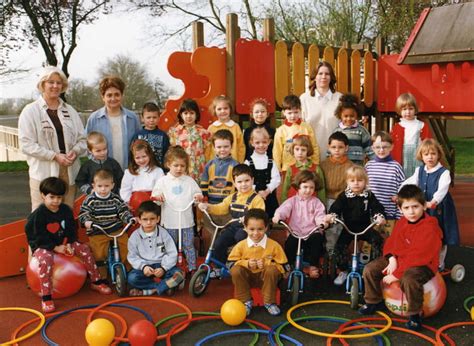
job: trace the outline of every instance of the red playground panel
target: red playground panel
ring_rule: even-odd
[[[262,98],[266,100],[269,105],[268,112],[275,112],[275,69],[274,48],[272,44],[267,41],[263,42],[256,40],[239,39],[236,43],[235,48],[235,94],[236,98],[235,102],[236,108],[236,112],[242,114],[249,114],[249,104],[256,98]]]
[[[447,63],[440,63],[413,65],[402,65],[397,63],[399,55],[382,55],[378,61],[378,74],[379,78],[378,89],[378,109],[382,112],[395,112],[395,105],[397,97],[402,93],[409,92],[415,96],[420,112],[427,113],[474,113],[474,62],[470,61]]]

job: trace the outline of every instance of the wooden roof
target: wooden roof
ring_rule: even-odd
[[[425,9],[420,16],[408,40],[400,55],[398,63],[407,64],[419,64],[462,61],[474,61],[474,2],[467,2],[465,3]]]

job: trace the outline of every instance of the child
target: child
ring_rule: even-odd
[[[308,170],[316,173],[321,181],[316,192],[319,199],[324,203],[326,202],[325,184],[323,172],[319,166],[310,159],[313,157],[313,149],[311,141],[309,137],[305,135],[297,135],[290,146],[290,153],[295,158],[295,162],[287,169],[281,191],[281,200],[282,202],[297,194],[297,189],[292,187],[292,182],[297,173],[303,170]]]
[[[222,202],[223,199],[228,196],[234,191],[232,175],[232,170],[238,163],[231,155],[231,151],[233,140],[233,134],[228,130],[223,129],[215,132],[213,135],[211,140],[216,157],[207,163],[202,174],[200,184],[203,194],[207,197],[210,204],[216,204]]]
[[[278,202],[276,194],[276,190],[281,182],[280,174],[276,166],[268,155],[268,148],[271,142],[270,136],[265,127],[255,127],[252,132],[249,138],[250,144],[253,148],[252,153],[248,160],[244,162],[251,167],[255,178],[255,190],[265,201],[265,209],[269,217],[273,217],[275,211],[278,206]]]
[[[208,128],[208,131],[212,134],[221,129],[228,129],[232,134],[234,139],[231,151],[233,158],[240,163],[244,161],[245,157],[245,148],[242,131],[239,125],[230,118],[233,111],[231,101],[228,97],[222,95],[214,98],[214,99],[210,108],[210,113],[217,117],[218,120],[214,121]],[[213,150],[211,150],[210,158],[214,156]]]
[[[282,109],[285,120],[283,124],[276,130],[275,137],[275,141],[273,149],[273,158],[278,168],[282,172],[286,172],[289,166],[296,161],[289,151],[294,138],[298,135],[307,135],[310,139],[313,150],[313,155],[310,157],[313,163],[319,164],[319,150],[312,127],[308,124],[301,121],[301,103],[299,98],[294,95],[289,95],[284,98],[282,105]]]
[[[89,236],[89,243],[96,261],[101,262],[100,269],[102,276],[106,276],[107,271],[104,262],[108,253],[108,249],[111,238],[105,235],[99,230],[92,228],[93,223],[100,226],[109,234],[119,233],[122,228],[124,223],[134,222],[133,216],[130,212],[125,202],[117,195],[112,192],[114,185],[112,173],[105,169],[100,169],[94,174],[93,185],[93,191],[86,197],[81,206],[78,218],[82,226],[86,228],[86,232]],[[128,236],[126,233],[117,239],[120,249],[120,257],[124,262],[127,257],[128,250],[127,249]]]
[[[232,172],[235,188],[238,191],[227,197],[219,204],[215,204],[199,203],[199,209],[204,210],[208,210],[210,214],[221,215],[229,214],[234,218],[240,218],[244,216],[249,209],[256,208],[265,210],[265,205],[264,201],[253,189],[254,179],[252,169],[248,166],[244,164],[238,164],[233,168]],[[225,265],[227,257],[227,249],[231,246],[246,238],[246,234],[241,224],[237,222],[234,222],[221,232],[215,243],[215,258]],[[216,269],[211,273],[213,277],[220,277],[220,270]]]
[[[375,154],[375,158],[367,163],[365,167],[369,180],[369,185],[372,191],[375,195],[377,199],[384,207],[387,223],[384,228],[386,234],[390,234],[392,230],[396,220],[400,218],[400,214],[396,204],[396,196],[401,185],[405,178],[403,169],[399,163],[392,158],[391,153],[393,146],[392,138],[389,134],[383,131],[378,131],[372,136],[373,150]]]
[[[335,111],[335,116],[341,120],[338,127],[332,132],[342,132],[349,138],[349,143],[348,158],[354,163],[362,166],[367,158],[371,159],[373,156],[373,152],[371,146],[371,142],[370,135],[366,128],[357,121],[362,115],[361,105],[357,96],[350,94],[345,94],[340,97],[338,106]]]
[[[265,99],[260,98],[256,98],[250,105],[250,123],[249,127],[245,129],[243,134],[244,140],[246,147],[246,159],[248,160],[252,154],[254,149],[250,141],[251,137],[252,131],[257,128],[265,128],[268,133],[270,138],[270,142],[267,150],[267,154],[268,158],[272,158],[273,145],[273,141],[275,134],[275,130],[270,124],[269,118],[269,114],[267,110],[268,104]]]
[[[253,286],[261,287],[265,307],[271,316],[275,316],[280,314],[280,309],[276,303],[276,293],[278,282],[284,273],[289,270],[288,261],[282,248],[277,242],[269,238],[266,233],[269,227],[269,218],[265,211],[260,209],[249,209],[244,218],[244,228],[248,238],[239,242],[232,250],[228,258],[228,266],[232,275],[232,279],[235,289],[235,297],[245,304],[247,316],[251,313],[253,302],[249,289]]]
[[[304,237],[310,237],[302,241],[302,247],[304,252],[304,256],[310,264],[309,273],[310,278],[315,279],[320,276],[319,264],[323,251],[324,234],[322,230],[313,233],[309,236],[310,232],[320,225],[325,223],[325,205],[313,194],[321,184],[317,175],[307,170],[302,170],[295,175],[293,184],[298,194],[286,200],[277,210],[273,218],[273,222],[277,223],[281,220],[285,220],[297,236]],[[285,252],[290,263],[295,263],[298,244],[298,239],[290,233],[285,243]]]
[[[347,136],[342,132],[334,132],[329,136],[328,143],[328,151],[330,156],[322,162],[320,166],[325,178],[325,187],[327,200],[326,205],[327,210],[329,210],[331,206],[339,195],[344,191],[347,185],[346,180],[346,172],[354,164],[348,159],[347,154],[349,146],[349,142]],[[342,226],[339,224],[334,224],[325,230],[326,244],[326,250],[331,257],[334,253],[334,249],[338,238],[342,230]]]
[[[415,168],[421,165],[421,162],[415,160],[416,152],[420,141],[429,138],[433,138],[428,124],[423,121],[417,120],[416,115],[418,112],[418,108],[416,100],[411,93],[404,93],[397,98],[396,105],[396,110],[401,118],[399,123],[396,124],[392,127],[391,134],[393,141],[393,149],[392,154],[394,159],[400,163],[403,167],[406,177],[411,176],[414,172]]]
[[[360,314],[369,315],[378,310],[384,309],[381,280],[387,285],[399,280],[401,289],[405,294],[407,300],[409,320],[405,325],[412,330],[420,330],[422,326],[421,314],[423,303],[423,285],[431,279],[438,268],[438,256],[441,246],[442,233],[435,218],[430,216],[424,212],[426,206],[423,192],[417,187],[413,185],[405,185],[398,194],[398,205],[403,215],[397,223],[390,237],[386,240],[383,252],[383,256],[371,262],[365,266],[363,273],[365,292],[364,296],[366,304],[359,309]]]
[[[121,197],[129,206],[133,213],[140,204],[140,203],[151,198],[151,192],[157,181],[164,176],[163,170],[159,167],[152,149],[148,142],[144,140],[135,140],[130,147],[130,162],[128,167],[125,171],[120,192]]]
[[[182,103],[177,115],[179,124],[169,130],[170,144],[174,146],[177,145],[181,146],[189,156],[189,174],[194,180],[198,180],[203,172],[207,159],[205,158],[209,157],[210,143],[211,136],[210,132],[200,125],[198,123],[200,119],[200,113],[198,104],[193,99],[186,99]]]
[[[131,236],[128,242],[128,254],[127,258],[133,269],[128,274],[128,284],[133,287],[130,291],[130,296],[147,296],[155,294],[161,295],[166,292],[168,295],[172,295],[176,287],[184,288],[184,274],[176,267],[177,257],[177,251],[173,240],[166,230],[159,225],[161,208],[152,201],[145,201],[137,208],[138,220],[140,226]],[[155,278],[162,279],[157,282]]]
[[[352,232],[361,232],[371,224],[371,219],[375,219],[378,225],[385,224],[384,209],[373,193],[367,188],[368,179],[367,175],[363,167],[354,165],[347,170],[346,177],[347,187],[345,191],[339,195],[330,208],[326,220],[328,222],[333,222],[334,215],[343,221]],[[340,235],[336,245],[336,252],[341,258],[338,264],[340,271],[338,277],[333,281],[337,285],[342,285],[345,281],[347,277],[347,266],[349,259],[346,255],[347,247],[353,239],[353,235],[343,231]],[[365,233],[357,238],[360,240],[365,240],[378,250],[382,243],[382,239],[379,233],[373,229],[370,229]]]
[[[459,230],[454,202],[449,192],[449,188],[451,181],[450,172],[441,163],[444,159],[444,153],[439,143],[433,139],[424,139],[418,149],[416,158],[420,161],[423,161],[424,165],[416,168],[414,174],[406,180],[403,184],[415,184],[421,188],[427,201],[427,214],[437,217],[439,225],[443,232],[443,244],[439,259],[440,267],[440,271],[444,270],[447,251],[447,245],[459,245]]]
[[[66,205],[62,201],[67,189],[66,183],[60,179],[55,177],[51,177],[43,180],[40,184],[39,188],[43,202],[39,207],[28,216],[27,222],[25,227],[26,235],[34,257],[38,260],[39,264],[40,290],[42,301],[42,309],[44,313],[50,313],[56,310],[52,297],[53,281],[52,283],[53,263],[54,254],[63,254],[69,256],[76,255],[85,265],[91,281],[91,289],[103,294],[111,294],[112,290],[105,284],[105,280],[102,280],[94,259],[88,246],[77,241],[76,225],[72,210]]]
[[[143,140],[149,143],[152,149],[157,162],[162,167],[164,156],[170,144],[169,138],[167,134],[158,128],[157,124],[160,116],[160,109],[154,102],[148,102],[143,105],[142,113],[143,129],[138,131],[134,136],[131,143],[138,139]]]
[[[192,207],[180,213],[174,209],[183,210],[193,199],[197,202],[201,202],[203,198],[201,191],[198,185],[191,177],[187,175],[189,164],[189,157],[182,147],[177,146],[170,148],[165,156],[165,164],[169,171],[166,176],[158,180],[153,188],[152,197],[162,204],[162,211],[161,226],[165,227],[177,245],[178,239],[178,234],[180,227],[182,234],[182,240],[184,251],[190,272],[196,270],[196,251],[194,247],[194,226],[195,224]],[[181,219],[181,224],[178,223]]]
[[[82,193],[87,195],[91,193],[93,177],[97,170],[103,168],[108,169],[113,173],[115,186],[113,190],[114,193],[119,193],[120,188],[123,175],[123,171],[119,163],[114,159],[108,156],[107,142],[105,137],[101,132],[91,131],[87,137],[87,145],[91,158],[82,165],[75,180],[78,187]]]

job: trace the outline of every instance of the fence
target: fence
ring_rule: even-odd
[[[18,129],[16,128],[5,126],[0,126],[0,162],[11,161],[22,161],[26,160],[26,156],[20,151],[19,146]]]

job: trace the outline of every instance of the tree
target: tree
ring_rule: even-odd
[[[118,55],[113,58],[107,60],[99,69],[99,76],[102,78],[107,75],[116,75],[123,79],[126,85],[124,96],[123,105],[128,108],[132,109],[136,109],[140,107],[145,103],[151,101],[160,104],[162,100],[166,100],[171,91],[166,88],[162,82],[157,79],[154,81],[150,79],[149,74],[144,65],[143,65],[129,57],[124,55]]]
[[[102,104],[99,94],[98,87],[89,85],[82,79],[70,79],[68,83],[68,88],[66,92],[68,103],[72,105],[77,111],[86,111],[98,109]]]
[[[106,0],[90,0],[86,2],[78,0],[42,0],[38,1],[20,0],[5,2],[2,9],[5,14],[4,40],[6,44],[2,50],[1,57],[3,63],[9,60],[9,51],[20,48],[26,40],[33,47],[40,45],[45,55],[46,64],[54,66],[61,65],[62,71],[69,77],[68,65],[74,51],[77,46],[79,26],[94,22],[101,7],[105,10]]]

